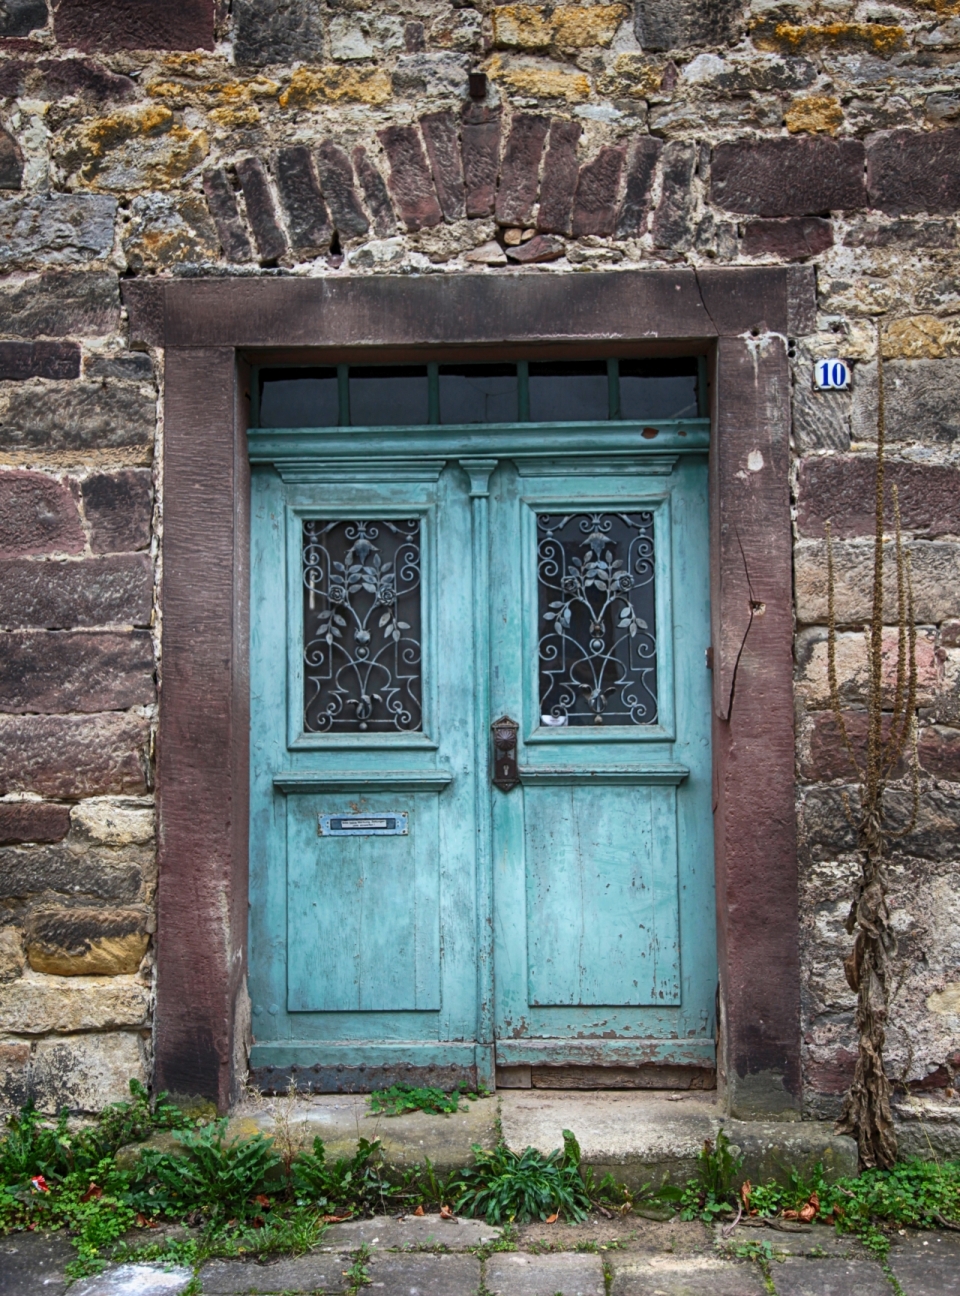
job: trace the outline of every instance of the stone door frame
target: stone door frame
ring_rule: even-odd
[[[163,347],[165,380],[163,429],[162,658],[157,768],[159,878],[157,931],[156,1084],[178,1095],[203,1095],[227,1109],[244,1081],[249,1030],[246,973],[248,806],[249,467],[246,450],[248,360],[308,358],[311,349],[504,348],[562,344],[584,348],[635,342],[646,354],[688,352],[694,344],[710,352],[712,436],[710,466],[714,801],[719,980],[718,1079],[729,1113],[747,1118],[799,1110],[801,1085],[793,677],[792,543],[789,484],[790,377],[787,340],[813,328],[813,278],[806,268],[695,269],[683,268],[580,274],[524,272],[424,276],[129,281],[124,287],[133,343]]]

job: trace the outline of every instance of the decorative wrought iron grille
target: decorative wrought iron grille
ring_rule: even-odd
[[[304,588],[304,731],[310,733],[372,731],[418,731],[422,728],[421,679],[421,536],[419,520],[306,520],[303,525],[302,565]]]
[[[538,647],[540,713],[542,725],[649,725],[657,723],[657,676],[653,513],[648,511],[633,513],[538,514],[537,519],[539,613],[541,628]]]

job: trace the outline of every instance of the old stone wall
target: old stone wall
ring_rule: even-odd
[[[900,842],[892,872],[900,948],[890,1043],[890,1067],[906,1088],[948,1093],[960,1068],[960,378],[960,0],[749,0],[637,0],[633,3],[500,4],[483,0],[5,0],[0,5],[0,800],[0,1072],[3,1097],[92,1109],[149,1071],[154,871],[151,768],[161,634],[155,609],[162,513],[162,354],[130,349],[119,281],[161,275],[564,274],[683,261],[692,264],[806,263],[815,268],[819,310],[808,334],[791,340],[795,463],[798,764],[806,1102],[810,1114],[834,1114],[852,1069],[852,1000],[840,966],[849,941],[842,928],[854,865],[841,795],[851,780],[829,717],[826,687],[824,521],[834,521],[842,689],[855,733],[866,687],[862,623],[868,611],[878,329],[886,357],[891,456],[911,549],[920,633],[922,805],[918,826]],[[853,391],[818,395],[811,387],[811,361],[829,354],[854,362]]]

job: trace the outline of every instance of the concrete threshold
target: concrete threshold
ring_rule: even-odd
[[[821,1161],[829,1177],[857,1173],[856,1145],[852,1139],[834,1134],[832,1123],[815,1121],[743,1121],[724,1118],[713,1094],[657,1091],[565,1091],[561,1090],[501,1090],[496,1096],[465,1103],[457,1114],[433,1115],[416,1112],[393,1118],[369,1113],[366,1095],[302,1095],[245,1102],[231,1117],[230,1134],[275,1133],[278,1125],[285,1126],[297,1143],[309,1148],[316,1135],[324,1141],[328,1159],[353,1154],[360,1138],[379,1139],[388,1166],[401,1172],[429,1159],[441,1175],[473,1163],[473,1144],[489,1150],[497,1143],[500,1128],[507,1145],[518,1151],[530,1146],[547,1153],[562,1145],[562,1131],[570,1128],[580,1143],[584,1163],[601,1176],[607,1172],[635,1190],[646,1184],[682,1183],[695,1174],[697,1156],[706,1138],[715,1139],[721,1127],[746,1158],[742,1174],[753,1182],[788,1179],[792,1169],[807,1174]]]

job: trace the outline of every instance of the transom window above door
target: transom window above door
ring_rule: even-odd
[[[254,424],[262,428],[452,426],[487,424],[596,422],[609,420],[652,421],[696,418],[706,413],[705,361],[696,356],[675,358],[615,358],[595,360],[523,361],[504,363],[451,363],[264,367],[256,370]]]

